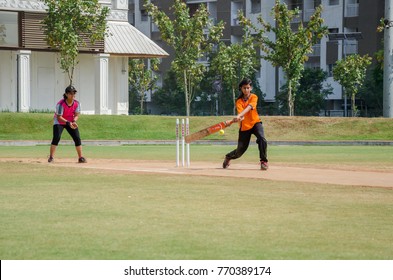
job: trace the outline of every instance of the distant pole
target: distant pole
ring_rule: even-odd
[[[182,143],[182,165],[184,168],[185,164],[185,121],[183,118],[181,123],[182,135],[182,141],[181,139]]]
[[[385,18],[384,41],[384,71],[383,94],[383,116],[387,118],[393,118],[393,23],[392,25],[393,17],[393,0],[385,0]]]
[[[180,127],[179,119],[176,119],[176,167],[179,167],[180,165],[180,147],[180,136],[179,125]]]
[[[186,166],[189,167],[190,167],[190,145],[188,142],[186,145]],[[189,135],[189,118],[186,118],[186,129],[185,134],[186,136]]]

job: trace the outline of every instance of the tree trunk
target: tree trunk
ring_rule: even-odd
[[[352,117],[356,117],[357,115],[357,110],[355,102],[355,98],[356,94],[354,92],[351,96],[351,100],[352,106],[351,104],[352,110]]]
[[[189,97],[188,90],[188,82],[186,72],[186,70],[183,71],[184,75],[184,84],[185,98],[186,114],[187,118],[190,114]]]
[[[74,59],[72,65],[67,71],[69,79],[69,85],[73,85],[73,79],[75,67],[75,61]]]
[[[236,102],[235,89],[236,88],[232,87],[232,91],[233,105],[233,115],[237,115],[236,108]]]
[[[143,115],[144,109],[143,111],[144,97],[145,92],[143,89],[140,94],[140,115]]]
[[[292,83],[289,79],[288,84],[288,110],[289,116],[294,116],[294,103],[292,91]]]

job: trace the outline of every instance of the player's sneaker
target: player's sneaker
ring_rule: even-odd
[[[267,170],[268,168],[268,162],[262,161],[261,160],[260,165],[261,170]]]
[[[230,159],[227,157],[225,157],[223,164],[223,168],[225,169],[226,168],[230,165]]]
[[[54,161],[54,158],[51,156],[49,156],[48,159],[48,163],[50,163]]]
[[[84,157],[80,157],[78,160],[78,163],[86,163],[87,162],[85,158]]]

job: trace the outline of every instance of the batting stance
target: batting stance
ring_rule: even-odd
[[[53,135],[48,162],[54,162],[54,155],[64,129],[65,128],[72,138],[75,144],[75,146],[78,156],[78,163],[85,163],[86,159],[82,155],[82,151],[81,140],[77,123],[79,117],[80,111],[80,104],[75,98],[77,91],[74,86],[70,85],[65,89],[65,93],[63,95],[63,99],[57,103],[55,112],[54,116]]]
[[[249,79],[243,79],[239,85],[240,94],[236,100],[237,116],[232,120],[235,122],[240,122],[240,126],[238,140],[237,148],[226,155],[223,164],[223,168],[227,168],[229,165],[231,160],[241,157],[248,148],[252,133],[257,137],[256,143],[258,144],[260,160],[260,167],[263,171],[268,169],[267,149],[267,142],[265,138],[263,126],[256,108],[257,106],[258,99],[257,95],[251,93],[252,87],[252,81]]]

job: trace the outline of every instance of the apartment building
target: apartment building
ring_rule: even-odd
[[[315,68],[321,68],[329,74],[326,84],[330,84],[333,88],[333,94],[328,97],[326,114],[333,116],[344,116],[348,109],[349,103],[344,98],[342,88],[332,77],[332,70],[335,62],[350,54],[356,53],[373,55],[377,50],[382,49],[382,34],[376,32],[377,25],[384,14],[384,0],[282,0],[291,9],[298,8],[301,12],[301,17],[293,22],[294,26],[300,21],[307,22],[317,6],[321,4],[323,8],[322,16],[331,35],[321,39],[319,43],[314,46],[314,50],[305,66]],[[202,3],[206,5],[210,13],[210,17],[215,21],[223,20],[226,24],[222,40],[233,43],[241,40],[242,30],[237,21],[237,10],[243,10],[246,16],[257,24],[257,18],[260,14],[267,22],[275,23],[270,14],[276,0],[184,0],[192,12]],[[269,62],[262,60],[257,76],[261,90],[266,94],[265,102],[274,102],[280,87],[286,83],[282,71],[271,66]],[[130,22],[164,49],[171,54],[171,50],[160,39],[159,32],[143,8],[143,0],[130,1]],[[173,5],[173,0],[152,0],[152,2],[170,15],[169,7]],[[163,60],[162,69],[170,69],[171,56]],[[275,38],[270,33],[271,38]]]

